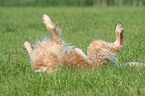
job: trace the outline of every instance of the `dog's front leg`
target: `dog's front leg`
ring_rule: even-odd
[[[43,16],[43,21],[48,31],[50,32],[52,41],[60,43],[58,42],[61,41],[60,32],[61,34],[61,29],[60,29],[57,27],[56,26],[52,21],[49,16],[48,17],[45,13]]]
[[[26,50],[28,53],[31,59],[31,55],[33,51],[31,44],[27,41],[25,41],[23,45]]]

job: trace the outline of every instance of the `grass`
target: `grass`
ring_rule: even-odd
[[[72,45],[76,46],[82,49],[86,54],[87,48],[92,40],[101,39],[110,42],[114,42],[115,38],[115,33],[114,31],[117,23],[120,21],[122,22],[125,28],[125,39],[126,45],[121,53],[118,54],[118,63],[121,64],[128,62],[145,62],[145,17],[145,7],[81,7],[76,8],[68,7],[69,8],[61,7],[56,7],[40,8],[36,7],[22,8],[16,8],[10,7],[11,8],[6,8],[1,7],[0,10],[0,74],[0,89],[0,96],[9,95],[28,95],[32,96],[36,95],[49,96],[58,96],[56,95],[65,96],[69,95],[74,96],[82,95],[81,96],[111,95],[124,95],[128,96],[137,95],[145,95],[145,79],[145,72],[144,74],[145,67],[137,67],[121,66],[118,68],[112,65],[101,68],[79,71],[72,68],[71,70],[63,69],[59,71],[54,74],[45,74],[47,73],[36,74],[31,68],[28,56],[23,48],[23,44],[26,40],[32,42],[30,43],[35,43],[35,40],[40,39],[44,37],[48,37],[49,35],[42,21],[42,15],[46,13],[51,17],[53,21],[59,21],[58,25],[63,25],[62,36],[66,43],[72,43]]]

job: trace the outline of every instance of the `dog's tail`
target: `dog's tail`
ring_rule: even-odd
[[[145,66],[145,63],[133,62],[130,62],[126,63],[120,65],[122,66],[126,65],[133,66]]]
[[[52,21],[48,15],[44,14],[43,17],[43,21],[47,29],[50,33],[52,41],[52,42],[55,41],[53,42],[57,42],[61,41],[60,32],[61,34],[61,29],[58,28]]]

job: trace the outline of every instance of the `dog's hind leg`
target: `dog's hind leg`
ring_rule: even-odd
[[[116,35],[116,40],[112,45],[113,48],[115,52],[118,51],[120,52],[121,50],[124,46],[124,42],[123,37],[124,29],[122,24],[120,22],[119,25],[118,23],[115,31]]]
[[[87,57],[83,51],[79,48],[75,48],[75,51],[79,54],[84,58],[86,59]]]
[[[124,31],[123,25],[120,23],[118,23],[116,27],[115,34],[116,32],[116,41],[113,43],[108,43],[106,42],[105,46],[107,49],[108,50],[113,53],[119,52],[123,49],[124,45],[123,35]]]
[[[113,43],[109,43],[105,41],[101,40],[96,40],[91,43],[88,47],[87,52],[87,58],[88,62],[93,62],[95,64],[100,65],[109,63],[110,61],[115,63],[117,59],[118,58],[116,58],[114,53],[119,52],[121,51],[124,45],[123,42],[124,44],[123,39],[123,30],[124,30],[122,25],[123,24],[119,23],[116,28],[116,32],[115,30],[116,36],[116,41]]]
[[[60,35],[61,31],[61,29],[60,29],[54,24],[50,18],[50,17],[45,14],[43,16],[43,21],[48,31],[50,32],[51,36],[52,42],[56,42],[60,43],[61,39]]]
[[[123,37],[124,29],[122,24],[120,22],[119,25],[118,23],[115,31],[116,35],[116,41],[113,43],[123,46],[124,42],[123,41]]]

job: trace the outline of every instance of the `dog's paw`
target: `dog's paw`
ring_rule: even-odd
[[[53,29],[55,26],[54,24],[48,15],[44,14],[42,20],[43,18],[43,21],[45,25],[48,29],[49,31]]]
[[[44,22],[48,22],[52,23],[52,21],[48,15],[44,14],[42,19],[43,19]]]
[[[31,43],[27,41],[25,41],[23,45],[25,49],[26,48],[31,47]]]
[[[124,30],[123,25],[120,23],[118,23],[116,27],[116,33],[122,33]]]

